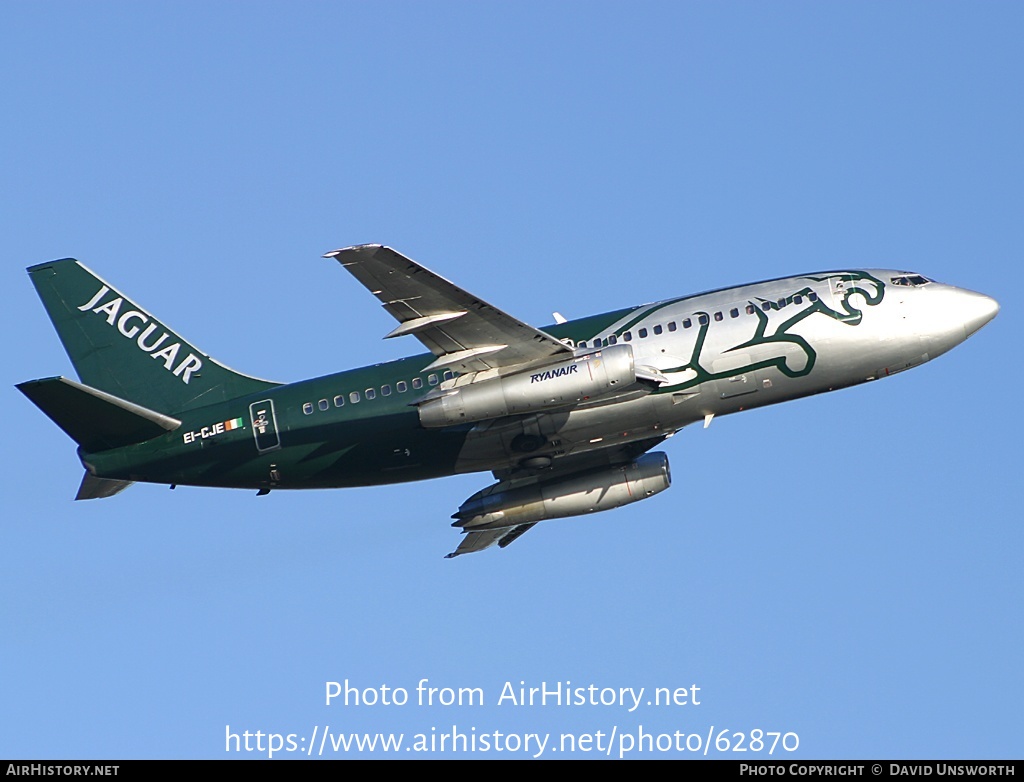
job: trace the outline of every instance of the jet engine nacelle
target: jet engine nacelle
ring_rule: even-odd
[[[494,378],[446,390],[439,396],[425,401],[419,405],[420,421],[424,427],[434,428],[544,410],[571,405],[634,384],[637,379],[631,345],[619,344],[575,356],[571,359],[500,378]]]
[[[667,455],[661,452],[653,452],[641,456],[631,463],[597,471],[575,474],[559,479],[506,489],[499,483],[480,491],[464,502],[454,517],[458,520],[452,525],[470,531],[504,528],[551,519],[566,517],[612,509],[645,499],[670,487],[671,477]]]

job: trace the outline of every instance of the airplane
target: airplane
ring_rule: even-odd
[[[385,338],[414,336],[431,352],[294,383],[270,382],[234,371],[207,355],[73,258],[42,263],[27,270],[81,381],[56,376],[17,384],[22,392],[76,442],[85,474],[75,499],[109,498],[135,482],[249,489],[263,496],[271,490],[381,485],[489,470],[497,481],[469,497],[452,517],[464,536],[448,558],[510,544],[541,521],[608,510],[648,498],[670,487],[668,456],[652,449],[686,426],[722,416],[887,377],[927,362],[966,340],[997,315],[999,303],[985,295],[933,281],[917,273],[886,269],[839,270],[780,278],[632,307],[570,321],[555,313],[556,324],[539,329],[526,324],[389,248],[371,243],[326,253],[372,293],[399,323]]]

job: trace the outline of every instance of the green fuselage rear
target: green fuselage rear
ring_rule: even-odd
[[[82,453],[80,457],[102,477],[159,483],[240,488],[324,488],[384,484],[425,479],[451,474],[469,426],[430,431],[420,426],[416,409],[410,404],[428,390],[430,373],[420,375],[415,371],[429,363],[431,356],[420,356],[291,384],[181,414],[182,427],[152,440],[101,453]],[[385,398],[378,389],[388,385],[393,392]],[[413,379],[421,380],[421,390],[412,389]],[[398,380],[404,380],[405,391],[397,392]],[[366,389],[374,389],[374,398],[366,398]],[[314,404],[315,414],[303,412]],[[359,394],[359,402],[352,401],[352,393]],[[258,430],[262,410],[263,432]]]

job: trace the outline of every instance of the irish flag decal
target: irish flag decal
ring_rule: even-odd
[[[242,428],[243,426],[243,418],[237,418],[224,422],[224,427],[226,431]]]

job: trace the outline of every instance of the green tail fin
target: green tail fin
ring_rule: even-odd
[[[264,391],[277,385],[230,370],[189,343],[74,259],[64,259],[29,267],[29,275],[81,380],[89,386],[162,413],[174,413]]]
[[[141,442],[177,429],[181,425],[181,421],[65,378],[57,377],[20,383],[16,387],[87,452],[96,452]]]

